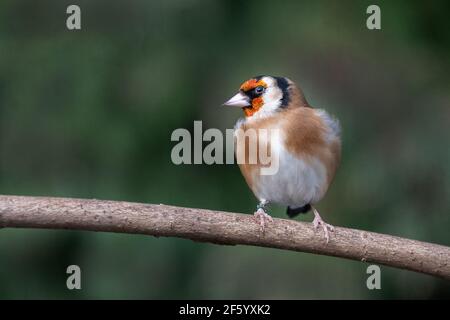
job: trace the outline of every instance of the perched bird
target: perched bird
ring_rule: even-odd
[[[329,239],[329,231],[333,231],[333,227],[323,221],[319,213],[313,206],[324,197],[334,177],[339,164],[341,151],[340,128],[338,120],[330,115],[325,110],[312,108],[306,100],[303,93],[292,81],[285,77],[263,76],[257,76],[243,83],[238,93],[223,105],[243,108],[245,117],[236,123],[235,130],[241,129],[245,132],[250,129],[254,129],[257,133],[257,140],[266,139],[265,143],[270,147],[271,156],[277,156],[279,163],[278,171],[271,175],[262,175],[259,169],[264,166],[260,161],[253,163],[244,162],[239,164],[240,169],[247,183],[254,194],[260,201],[254,214],[263,232],[266,224],[273,221],[271,217],[265,210],[269,202],[287,206],[287,215],[292,218],[302,213],[312,210],[314,214],[313,224],[316,229],[322,227],[327,243]],[[268,140],[266,136],[259,135],[260,129],[278,129],[279,134],[272,140]],[[236,153],[240,148],[249,153],[249,147],[242,139],[239,145],[234,146]]]

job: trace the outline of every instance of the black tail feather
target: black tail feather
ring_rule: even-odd
[[[293,218],[299,214],[304,214],[308,212],[311,208],[311,205],[309,204],[307,204],[301,207],[296,208],[292,208],[288,206],[287,209],[287,215],[291,218]]]

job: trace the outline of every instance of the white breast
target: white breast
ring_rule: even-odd
[[[312,157],[303,160],[289,153],[284,147],[284,141],[279,141],[276,143],[272,143],[274,155],[277,154],[279,158],[279,165],[278,172],[273,175],[261,175],[258,171],[253,178],[255,187],[254,190],[255,194],[260,200],[263,199],[286,206],[299,207],[310,203],[315,204],[325,195],[327,179],[325,166],[317,159]],[[283,139],[283,137],[278,138]]]

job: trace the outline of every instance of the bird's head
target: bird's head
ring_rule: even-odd
[[[291,106],[294,98],[294,100],[298,100],[301,96],[301,102],[306,104],[302,94],[292,81],[285,77],[263,76],[257,76],[245,81],[240,87],[239,92],[226,102],[223,104],[226,106],[233,106],[242,108],[247,118],[256,115],[270,115],[280,110]]]

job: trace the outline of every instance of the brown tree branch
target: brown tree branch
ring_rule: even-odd
[[[177,237],[198,241],[232,245],[249,245],[275,248],[333,256],[375,263],[419,272],[450,279],[450,247],[449,247],[365,231],[336,227],[328,245],[321,231],[315,231],[311,223],[300,222],[282,219],[276,219],[266,227],[264,234],[260,232],[259,227],[251,215],[160,205],[144,204],[112,201],[38,197],[6,196],[0,195],[0,227],[62,229],[100,231]]]

